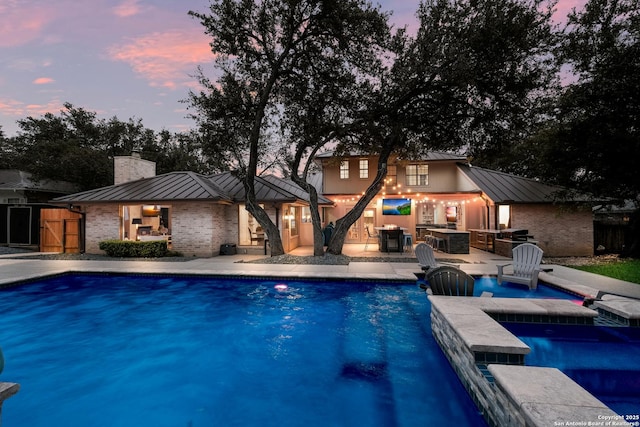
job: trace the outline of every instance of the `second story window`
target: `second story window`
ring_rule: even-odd
[[[428,186],[428,165],[422,164],[416,165],[406,165],[406,186]]]
[[[349,177],[349,162],[347,161],[342,161],[340,164],[340,179],[348,179]]]
[[[359,174],[360,178],[365,179],[369,177],[369,163],[368,159],[360,159],[359,162]]]

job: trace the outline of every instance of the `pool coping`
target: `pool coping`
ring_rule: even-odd
[[[565,300],[545,300],[471,297],[428,296],[431,303],[431,320],[434,337],[449,360],[464,386],[490,425],[539,426],[564,425],[568,422],[574,422],[578,425],[597,425],[604,420],[625,421],[617,414],[558,369],[532,366],[524,366],[524,359],[530,348],[500,324],[496,317],[511,315],[534,316],[532,321],[550,319],[562,324],[591,324],[598,315],[596,311]],[[499,356],[487,360],[487,354]],[[639,307],[640,302],[634,301]],[[630,425],[623,423],[615,425]]]

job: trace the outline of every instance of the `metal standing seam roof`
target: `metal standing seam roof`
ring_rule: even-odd
[[[255,176],[255,185],[256,199],[261,202],[288,202],[293,203],[299,201],[303,201],[308,202],[309,198],[307,193],[290,180],[286,180],[273,175]],[[219,187],[224,189],[234,201],[242,202],[246,199],[244,185],[231,171],[219,174],[212,175],[207,177]],[[319,204],[333,204],[330,200],[323,197],[319,197]]]
[[[549,185],[532,179],[520,177],[510,174],[458,163],[458,168],[482,191],[495,203],[548,203],[553,202],[555,197],[559,192],[566,191],[564,187]],[[586,195],[580,195],[571,199],[570,201],[580,201],[584,202],[589,200]]]
[[[264,181],[262,178],[257,176],[255,179],[255,190],[256,200],[260,202],[294,202],[298,199],[292,194]],[[246,193],[242,181],[231,172],[224,172],[224,173],[212,175],[207,178],[221,188],[224,188],[231,199],[236,202],[242,202],[246,200]]]
[[[137,180],[56,198],[52,201],[57,202],[82,203],[93,202],[97,203],[130,201],[156,201],[201,200],[232,203],[231,198],[205,176],[192,172],[172,172],[166,174]]]
[[[268,175],[261,178],[289,192],[297,197],[297,198],[306,202],[309,202],[309,194],[290,179],[285,179],[277,177],[273,175]],[[333,202],[322,195],[321,189],[318,189],[318,203],[321,205],[333,205]],[[310,184],[315,186],[316,184],[312,178]]]

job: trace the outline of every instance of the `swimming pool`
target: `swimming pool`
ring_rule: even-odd
[[[620,415],[627,416],[640,416],[640,328],[621,327],[536,324],[520,323],[503,323],[503,325],[532,349],[525,359],[525,364],[535,366],[556,367]],[[638,421],[637,417],[631,421]]]
[[[45,426],[142,426],[345,426],[486,425],[431,334],[428,302],[416,284],[394,284],[215,279],[200,277],[65,275],[0,291],[0,342],[7,362],[1,380],[21,383],[21,391],[3,404],[3,425],[36,427]]]

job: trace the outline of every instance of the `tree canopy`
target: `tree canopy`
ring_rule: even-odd
[[[141,120],[129,119],[126,123],[114,117],[108,120],[98,119],[96,113],[66,103],[59,115],[48,113],[39,118],[29,117],[18,121],[19,133],[15,137],[5,138],[0,149],[0,168],[24,170],[31,173],[36,180],[45,179],[64,181],[76,184],[80,191],[113,185],[113,156],[130,155],[134,149],[142,152],[145,159],[156,162],[157,173],[164,173],[176,170],[210,171],[200,152],[197,140],[187,135],[173,135],[166,131],[158,133],[144,127]]]
[[[239,175],[245,187],[247,209],[256,219],[268,235],[273,256],[284,252],[278,228],[257,201],[255,194],[255,176],[267,167],[286,148],[288,141],[273,136],[282,134],[286,121],[281,119],[281,114],[292,112],[286,106],[293,89],[300,90],[300,78],[322,85],[350,65],[356,65],[353,58],[364,59],[386,29],[385,17],[367,2],[359,0],[268,0],[257,2],[250,0],[219,0],[211,2],[209,14],[189,12],[203,24],[206,33],[212,37],[211,47],[216,60],[218,78],[214,83],[201,72],[200,81],[205,89],[199,93],[192,93],[190,99],[202,133],[208,141],[207,153],[212,156],[216,155]]]
[[[577,80],[566,86],[557,100],[555,114],[536,142],[542,176],[554,178],[558,183],[603,197],[625,200],[640,200],[640,182],[637,178],[637,161],[640,157],[640,50],[640,8],[637,0],[590,0],[582,12],[575,12],[570,15],[560,58],[564,62],[570,65]]]

